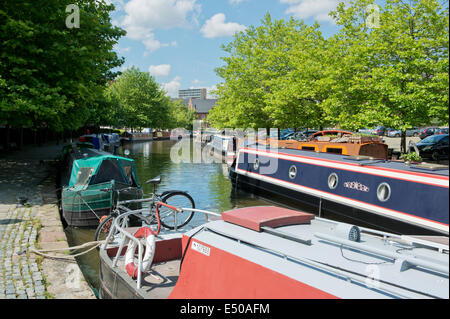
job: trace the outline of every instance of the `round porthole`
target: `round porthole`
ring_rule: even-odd
[[[328,185],[330,189],[335,189],[337,187],[338,183],[338,177],[336,173],[331,173],[329,176],[328,181]]]
[[[255,159],[254,165],[253,166],[254,170],[258,170],[259,166],[259,159]]]
[[[388,201],[391,195],[391,191],[390,186],[386,183],[382,183],[378,186],[377,191],[377,195],[378,199],[382,202]]]
[[[297,173],[297,169],[295,165],[292,165],[289,169],[289,177],[290,179],[294,179],[295,178]]]

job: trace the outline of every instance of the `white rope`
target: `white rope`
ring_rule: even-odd
[[[74,261],[74,258],[80,256],[89,252],[98,247],[106,241],[103,240],[101,241],[96,241],[88,242],[78,246],[76,246],[65,248],[48,249],[38,250],[32,247],[28,248],[28,251],[35,254],[48,258],[55,259],[60,259],[70,261]],[[88,247],[93,245],[94,246],[84,251],[77,254],[68,256],[56,255],[51,255],[43,253],[44,252],[64,251],[77,250]]]

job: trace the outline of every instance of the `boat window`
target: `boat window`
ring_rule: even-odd
[[[132,185],[134,184],[133,180],[132,167],[130,166],[124,166],[123,168],[125,172],[126,177],[128,184]]]
[[[294,179],[295,178],[297,173],[297,169],[295,165],[292,165],[289,170],[289,177],[290,179]]]
[[[315,147],[309,146],[302,146],[302,150],[313,151],[315,151]]]
[[[382,202],[389,200],[391,194],[391,190],[389,184],[385,183],[381,183],[378,187],[377,191],[377,195],[378,199]]]
[[[80,167],[77,174],[77,179],[75,185],[87,185],[87,182],[88,184],[90,178],[92,175],[94,169],[91,167]]]
[[[331,173],[329,176],[328,181],[328,185],[330,189],[335,189],[337,187],[338,183],[338,177],[336,173]]]
[[[331,153],[338,154],[342,154],[342,148],[333,148],[327,147],[326,150],[326,152]]]
[[[103,160],[102,164],[101,164],[95,177],[91,183],[92,184],[97,184],[101,183],[110,182],[111,180],[115,180],[116,182],[127,183],[127,182],[124,178],[121,168],[117,160],[113,160],[107,159],[109,160]]]

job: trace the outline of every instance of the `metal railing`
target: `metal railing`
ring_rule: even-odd
[[[133,241],[137,244],[138,250],[137,278],[136,281],[138,290],[142,287],[142,274],[143,270],[142,268],[143,246],[140,240],[130,233],[125,229],[128,224],[128,217],[131,215],[136,215],[149,210],[141,209],[139,210],[134,210],[125,212],[120,215],[115,219],[113,223],[106,239],[104,243],[102,244],[101,249],[106,249],[111,240],[118,235],[122,237],[119,240],[118,249],[112,263],[112,268],[116,267],[122,251],[126,243]],[[206,222],[208,222],[208,215],[212,215],[217,217],[221,217],[221,214],[209,211],[199,209],[187,208],[182,208],[178,210],[195,212],[204,214],[206,218]]]

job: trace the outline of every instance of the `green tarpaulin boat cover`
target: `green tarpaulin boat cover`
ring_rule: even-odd
[[[100,154],[97,156],[91,156],[84,158],[77,159],[73,161],[72,169],[68,186],[75,190],[86,189],[88,185],[103,183],[111,180],[132,185],[138,185],[136,170],[134,163],[134,160],[102,152],[104,154]]]

